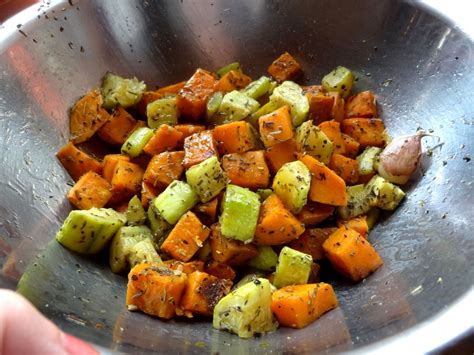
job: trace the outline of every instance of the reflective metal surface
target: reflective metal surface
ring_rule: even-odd
[[[23,274],[19,290],[63,329],[103,347],[121,351],[240,352],[302,352],[354,350],[365,351],[386,349],[428,351],[472,330],[474,267],[472,225],[474,218],[473,155],[474,151],[474,47],[471,32],[464,32],[425,5],[392,1],[197,1],[152,1],[98,0],[42,3],[26,10],[0,27],[0,286],[14,288]],[[341,303],[339,308],[303,330],[282,329],[263,337],[247,340],[212,329],[210,323],[202,320],[164,322],[123,309],[126,279],[112,274],[104,261],[89,259],[69,252],[51,240],[71,208],[65,197],[70,179],[53,155],[68,137],[67,109],[108,70],[127,76],[132,75],[145,79],[150,86],[169,84],[187,77],[199,66],[212,69],[238,59],[247,72],[255,76],[264,73],[268,64],[285,49],[295,55],[305,69],[304,82],[316,82],[336,65],[345,65],[358,73],[357,89],[373,89],[377,94],[381,115],[392,135],[407,134],[421,127],[440,137],[440,146],[436,139],[426,138],[422,170],[407,188],[407,198],[395,213],[385,216],[369,237],[385,261],[384,266],[364,282],[352,285],[338,278],[332,280]]]

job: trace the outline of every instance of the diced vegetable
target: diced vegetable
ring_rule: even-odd
[[[352,72],[348,69],[342,66],[338,66],[338,67],[322,78],[322,85],[325,90],[331,92],[337,92],[341,94],[344,98],[348,97],[351,91],[353,84],[354,78]]]
[[[202,125],[192,124],[179,124],[174,126],[175,129],[181,133],[183,134],[178,142],[178,147],[182,147],[186,138],[196,133],[202,132],[202,131],[206,130],[206,126]]]
[[[237,283],[233,285],[232,290],[233,291],[245,285],[250,282],[252,282],[257,279],[260,278],[264,278],[265,274],[261,271],[257,271],[244,275]],[[271,284],[272,292],[274,287],[273,285],[272,285]]]
[[[103,100],[99,90],[91,90],[84,96],[77,101],[71,109],[69,114],[70,134],[70,141],[75,144],[83,142],[87,140],[95,134],[110,118],[110,116],[105,109],[102,108]]]
[[[260,213],[256,231],[255,234],[255,243],[262,245],[280,245],[285,244],[292,240],[297,238],[304,232],[304,228],[291,212],[286,209],[282,201],[276,194],[272,194],[263,202]]]
[[[124,160],[119,159],[116,163],[111,182],[111,189],[112,195],[110,202],[116,203],[128,200],[134,195],[140,192],[142,179],[144,172],[140,166],[134,163]]]
[[[205,272],[216,277],[220,279],[224,279],[233,281],[236,277],[236,273],[233,268],[228,265],[227,264],[218,262],[214,260],[210,260],[206,265],[205,268]]]
[[[267,148],[288,140],[294,137],[294,133],[291,118],[290,116],[289,107],[285,105],[273,112],[269,114],[262,116],[258,119],[261,140]]]
[[[327,257],[335,269],[342,274],[350,278],[354,281],[359,281],[367,276],[381,266],[383,262],[379,255],[369,242],[356,231],[345,227],[341,227],[336,231],[323,243],[323,248]]]
[[[344,119],[341,123],[341,130],[356,140],[362,147],[371,146],[382,147],[385,143],[385,128],[383,123],[381,119],[375,118],[350,118],[348,119]]]
[[[153,136],[153,132],[150,128],[144,127],[136,128],[132,133],[127,139],[122,146],[121,151],[124,154],[126,154],[132,157],[136,157],[141,154],[144,148]]]
[[[324,251],[322,246],[325,241],[331,234],[338,229],[334,227],[326,227],[324,228],[319,228],[307,229],[299,238],[294,240],[287,245],[293,249],[312,256],[313,260],[317,261],[324,258]]]
[[[315,158],[324,164],[328,164],[334,149],[334,146],[332,142],[321,129],[316,126],[315,127],[311,121],[305,121],[301,126],[297,128],[295,138],[297,145],[299,151],[304,152]]]
[[[184,151],[175,151],[173,152],[164,152],[153,156],[148,165],[143,177],[143,180],[148,184],[154,187],[161,188],[166,188],[172,181],[180,179],[184,171],[184,168],[182,164],[184,157]]]
[[[198,164],[207,159],[213,156],[218,156],[217,148],[217,144],[210,130],[200,132],[196,133],[186,138],[184,142],[184,146],[185,156],[183,162],[183,164],[187,170],[192,166]]]
[[[160,246],[168,235],[169,231],[172,227],[168,222],[166,222],[157,209],[152,203],[148,208],[147,215],[149,226],[152,232],[155,243]]]
[[[273,247],[262,245],[257,246],[258,250],[258,254],[253,258],[249,261],[248,265],[257,269],[267,271],[274,271],[276,267],[278,260],[278,256],[272,248]]]
[[[199,198],[195,191],[186,182],[175,180],[153,201],[153,205],[159,212],[167,223],[174,224],[188,211],[198,202]]]
[[[262,116],[270,113],[274,111],[285,104],[281,104],[283,103],[270,101],[265,104],[265,105],[261,106],[258,110],[251,114],[251,116],[246,119],[251,125],[257,128],[258,128],[258,118]]]
[[[218,210],[217,209],[220,199],[221,193],[220,195],[207,202],[196,205],[193,210],[202,222],[208,226],[216,222]]]
[[[213,116],[218,110],[222,102],[224,95],[221,91],[216,91],[215,93],[211,95],[206,105],[206,116],[209,122],[210,121],[211,121]]]
[[[260,201],[262,202],[266,200],[269,196],[273,194],[273,190],[269,188],[265,188],[267,189],[257,189],[257,193],[260,197]]]
[[[377,117],[377,111],[376,100],[374,94],[370,91],[364,91],[356,94],[348,98],[345,104],[346,117],[349,118],[357,117],[368,118]]]
[[[308,98],[309,106],[309,117],[314,123],[318,124],[325,121],[329,120],[331,118],[333,110],[335,97],[325,94],[323,90],[317,91],[310,90],[305,92],[306,97]]]
[[[172,149],[176,148],[182,138],[182,133],[173,127],[166,124],[162,124],[154,133],[145,146],[144,145],[143,151],[149,155],[153,156]]]
[[[272,296],[272,310],[281,326],[295,328],[303,328],[317,319],[323,314],[338,306],[338,302],[335,293],[331,285],[323,283],[318,284],[296,285],[284,287],[274,292]]]
[[[284,81],[282,84],[275,88],[271,96],[270,97],[270,101],[276,103],[279,107],[287,104],[290,108],[293,126],[296,127],[300,125],[306,118],[308,114],[309,110],[309,104],[308,99],[303,92],[302,88],[297,84],[291,81]]]
[[[345,103],[344,99],[340,93],[338,92],[327,92],[328,96],[330,96],[334,97],[334,103],[332,109],[331,118],[338,122],[341,122],[345,117]]]
[[[310,275],[311,267],[313,261],[311,255],[303,253],[285,246],[281,251],[279,255],[273,285],[278,288],[290,285],[302,284],[306,284]]]
[[[247,86],[252,80],[251,78],[244,74],[240,71],[231,70],[223,75],[219,80],[216,86],[216,90],[224,92],[228,92],[241,89]]]
[[[68,201],[78,208],[84,210],[94,207],[99,208],[104,207],[112,196],[110,189],[111,187],[108,181],[103,178],[95,172],[89,171],[81,177],[69,191],[67,195]]]
[[[312,202],[310,200],[303,208],[300,213],[295,216],[300,222],[306,226],[316,225],[319,223],[332,216],[334,211],[334,206]]]
[[[338,220],[337,222],[337,226],[340,227],[344,226],[349,229],[352,229],[356,231],[363,237],[367,240],[369,228],[367,221],[367,216],[363,215],[356,217],[349,220]]]
[[[343,133],[342,136],[344,141],[345,147],[345,151],[344,155],[349,157],[354,158],[357,156],[360,146],[360,143],[348,135]]]
[[[331,169],[347,183],[345,184],[356,184],[359,180],[359,165],[358,161],[344,156],[339,154],[333,154],[329,164],[329,168]]]
[[[308,196],[311,201],[337,206],[345,206],[347,202],[346,185],[343,179],[330,169],[309,155],[298,154],[300,161],[304,163],[311,173],[311,187]]]
[[[141,100],[142,96],[146,89],[146,86],[143,81],[139,81],[135,77],[131,79],[126,79],[108,72],[103,79],[101,92],[104,99],[103,106],[107,109],[111,109],[118,105],[122,106],[123,108],[127,108],[136,104]]]
[[[210,230],[207,226],[203,225],[194,213],[188,210],[179,220],[161,246],[161,250],[165,252],[177,260],[186,262],[191,259],[198,250],[203,244],[209,236]]]
[[[307,201],[307,197],[310,189],[311,177],[309,169],[300,161],[294,161],[283,165],[278,171],[274,178],[272,188],[275,193],[284,203],[287,208],[293,213],[299,213]]]
[[[302,74],[302,70],[300,65],[288,52],[284,52],[283,54],[274,61],[272,63],[268,68],[268,73],[276,80],[280,82],[287,80],[291,80],[295,79]]]
[[[233,70],[234,71],[241,72],[240,62],[232,62],[216,70],[216,74],[220,77],[224,76],[227,73]]]
[[[141,191],[141,200],[142,206],[146,209],[149,207],[150,203],[161,191],[162,190],[159,190],[153,186],[146,183],[147,182],[142,182]]]
[[[246,187],[253,189],[264,188],[268,186],[270,178],[270,173],[265,161],[264,151],[251,151],[240,154],[236,153],[226,155],[222,157],[222,165],[225,172],[231,183],[242,187]]]
[[[213,327],[217,329],[227,330],[238,335],[243,338],[249,338],[257,333],[261,334],[273,331],[277,328],[278,324],[274,318],[271,309],[271,285],[267,279],[259,278],[233,291],[229,294],[221,299],[215,307],[213,315]]]
[[[110,118],[97,132],[98,136],[104,141],[110,144],[115,145],[122,145],[126,140],[130,133],[132,133],[135,128],[137,128],[137,122],[125,109],[118,105],[114,110]]]
[[[226,186],[228,179],[221,167],[218,159],[215,155],[197,164],[186,170],[186,180],[191,187],[197,194],[202,202],[208,202],[219,194]]]
[[[271,86],[271,82],[269,78],[265,76],[263,76],[259,78],[259,79],[252,82],[245,87],[242,91],[244,94],[254,99],[257,99],[264,95],[270,90]]]
[[[111,182],[115,171],[115,167],[117,163],[118,160],[121,160],[130,161],[130,157],[128,155],[118,154],[109,154],[104,156],[102,163],[102,174],[103,178],[107,180],[109,182]]]
[[[332,121],[327,121],[320,123],[318,127],[326,136],[333,144],[333,154],[339,154],[346,155],[346,145],[340,129],[340,123],[336,121],[330,120]]]
[[[136,265],[146,262],[149,263],[162,264],[162,261],[153,244],[152,240],[150,238],[146,238],[141,241],[137,242],[134,246],[131,247],[128,257],[129,264],[132,268]]]
[[[375,199],[365,187],[363,184],[358,184],[346,188],[347,196],[347,205],[342,207],[342,206],[338,208],[338,214],[345,220],[353,218],[366,213],[371,209],[371,206],[375,205]]]
[[[78,149],[73,143],[69,142],[58,151],[56,155],[65,169],[73,179],[73,180],[77,181],[81,176],[90,171],[92,171],[98,174],[102,173],[102,167],[101,163],[86,153]]]
[[[247,151],[255,149],[257,146],[258,138],[255,130],[248,122],[242,121],[238,121],[216,126],[213,130],[212,133],[218,145],[218,150],[220,154],[239,153],[243,153]]]
[[[258,102],[250,97],[238,91],[234,90],[224,95],[224,96],[218,110],[214,116],[215,122],[220,123],[225,123],[237,121],[244,119],[257,110],[260,106]]]
[[[78,253],[91,254],[97,253],[103,249],[114,235],[118,229],[124,225],[126,221],[126,217],[122,214],[117,212],[112,209],[96,208],[92,208],[88,210],[75,210],[71,211],[56,235],[56,240],[68,249],[78,252]]]
[[[247,189],[235,185],[229,184],[227,186],[223,201],[222,213],[220,218],[221,230],[222,234],[227,238],[236,239],[245,242],[251,242],[254,236],[260,208],[259,196],[255,193]]]
[[[382,151],[382,148],[376,147],[366,147],[364,151],[356,158],[359,164],[359,175],[365,175],[374,174],[377,170],[379,156]]]
[[[202,261],[196,260],[188,262],[184,262],[172,259],[164,261],[164,265],[165,265],[172,270],[176,270],[176,271],[185,273],[185,274],[189,275],[197,271],[203,272],[204,270],[204,262]]]
[[[184,116],[190,117],[195,120],[203,116],[206,110],[206,105],[209,97],[214,93],[216,84],[217,82],[215,77],[207,71],[199,68],[186,83],[183,88],[179,90],[177,97],[177,107],[179,112]]]
[[[375,200],[371,207],[378,207],[385,210],[394,210],[399,204],[406,194],[397,186],[391,183],[380,176],[376,175],[367,183],[366,188],[374,197],[375,195]]]
[[[204,272],[197,271],[188,275],[188,278],[185,290],[180,305],[181,309],[186,313],[197,314],[207,316],[212,316],[215,305],[220,301],[220,299],[229,293],[232,285],[231,281],[217,278]]]
[[[155,129],[161,126],[162,124],[175,125],[177,124],[179,113],[176,104],[176,96],[171,96],[156,100],[148,104],[146,110],[148,127]]]
[[[129,262],[128,258],[133,247],[139,242],[147,238],[151,240],[152,236],[150,229],[145,226],[123,226],[118,229],[113,238],[111,243],[109,255],[109,264],[112,272],[117,273],[125,272],[129,270]]]
[[[186,273],[176,273],[166,267],[155,264],[142,263],[135,266],[130,272],[128,276],[128,281],[126,301],[129,310],[139,309],[145,313],[166,319],[172,318],[176,313],[177,308],[181,301],[182,296],[186,287],[187,277]]]
[[[240,241],[226,238],[222,235],[219,224],[214,224],[211,228],[211,233],[210,244],[212,257],[215,261],[233,266],[243,265],[258,254],[257,248],[251,244],[245,244]]]
[[[291,139],[286,141],[272,146],[266,149],[265,156],[269,167],[272,173],[276,173],[284,164],[297,160],[295,153],[298,151],[296,141],[293,139]]]
[[[142,205],[140,200],[137,195],[134,195],[130,200],[128,204],[128,207],[126,215],[127,220],[127,224],[132,226],[145,224],[146,218],[146,213]]]

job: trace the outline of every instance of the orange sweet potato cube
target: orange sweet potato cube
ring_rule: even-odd
[[[364,91],[352,96],[348,98],[345,104],[346,117],[349,118],[357,117],[370,118],[377,116],[377,109],[376,102],[374,94],[370,91]]]
[[[222,158],[222,166],[227,176],[233,184],[252,189],[264,188],[268,186],[270,178],[270,173],[265,161],[264,151],[251,151],[240,154],[236,153],[224,155]]]
[[[166,124],[163,124],[157,129],[152,137],[143,148],[144,152],[152,156],[166,151],[172,150],[177,147],[179,142],[181,139],[183,134],[177,130],[173,127]]]
[[[213,259],[219,262],[234,266],[243,265],[258,254],[257,248],[251,244],[246,244],[240,241],[226,238],[221,233],[219,224],[214,224],[211,228],[210,246]]]
[[[180,179],[184,171],[184,167],[182,163],[184,156],[184,151],[175,151],[173,152],[164,152],[157,155],[153,156],[148,165],[144,174],[143,179],[146,183],[154,187],[162,189],[167,187],[172,181]]]
[[[91,171],[95,172],[99,174],[102,172],[102,166],[100,162],[92,157],[86,153],[78,149],[73,143],[69,142],[58,151],[56,155],[65,169],[66,169],[70,176],[76,181],[83,175],[88,172]]]
[[[295,79],[302,74],[302,70],[300,64],[287,52],[285,52],[272,63],[268,68],[268,72],[276,81],[281,82],[287,80],[291,80]]]
[[[179,220],[161,246],[161,250],[165,252],[177,260],[185,262],[190,260],[207,239],[210,233],[210,229],[202,223],[192,211],[187,211]]]
[[[187,170],[192,166],[198,164],[207,159],[213,156],[218,156],[217,145],[212,133],[213,132],[209,130],[196,133],[186,138],[184,142],[184,147],[185,155],[183,160],[183,164]]]
[[[253,127],[247,121],[238,121],[216,126],[213,130],[212,133],[217,143],[218,150],[220,154],[239,153],[243,153],[247,151],[255,149],[257,145],[257,138]]]
[[[134,195],[140,192],[144,172],[140,166],[134,163],[124,160],[119,159],[115,166],[114,174],[111,181],[111,187],[112,197],[110,200],[111,203],[118,203],[130,199]]]
[[[80,178],[70,190],[67,195],[68,200],[75,206],[80,209],[85,210],[95,207],[98,208],[104,207],[107,203],[112,195],[110,191],[111,186],[108,181],[107,181],[95,172],[89,171]]]
[[[99,129],[97,133],[100,138],[104,141],[110,144],[115,145],[122,145],[126,140],[130,133],[135,129],[137,122],[125,109],[118,105],[114,110],[114,111],[109,120]]]
[[[261,116],[258,120],[261,140],[267,148],[288,140],[293,138],[294,134],[292,122],[289,107],[285,105],[271,113]]]
[[[199,68],[178,92],[177,99],[177,108],[182,115],[195,120],[201,117],[205,112],[208,98],[214,93],[217,82],[216,78],[209,72]]]
[[[274,175],[284,164],[297,160],[296,155],[297,150],[298,152],[296,141],[293,139],[291,139],[286,141],[272,146],[266,149],[265,156],[269,167]]]
[[[361,147],[372,146],[382,147],[385,143],[385,139],[384,135],[385,127],[382,120],[377,118],[349,118],[343,120],[341,124],[341,129],[343,133],[347,134],[353,138],[359,143]]]

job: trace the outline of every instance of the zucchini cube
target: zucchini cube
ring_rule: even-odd
[[[198,195],[202,203],[204,203],[209,201],[219,194],[226,186],[228,180],[216,156],[213,156],[192,167],[186,171],[186,178],[188,183]]]
[[[260,106],[258,102],[252,98],[238,91],[234,90],[232,92],[225,94],[223,98],[217,113],[215,115],[216,123],[224,123],[237,121],[242,120],[257,110]]]
[[[191,186],[183,181],[175,180],[159,195],[154,199],[153,199],[151,203],[157,210],[164,220],[170,224],[175,224],[179,219],[183,215],[193,207],[199,200],[197,193],[193,190]]]
[[[292,122],[294,127],[301,125],[308,115],[309,109],[309,103],[308,99],[304,93],[302,88],[297,84],[291,81],[284,81],[281,85],[277,86],[270,97],[270,102],[274,103],[279,107],[286,105],[290,107]]]
[[[146,109],[147,121],[149,128],[155,129],[159,127],[164,124],[167,124],[172,126],[177,124],[178,120],[179,112],[177,108],[177,101],[176,96],[171,96],[160,99],[158,99],[148,104]]]
[[[305,284],[307,283],[309,278],[313,261],[311,255],[301,252],[285,246],[281,251],[278,258],[278,262],[273,282],[275,287],[280,288],[290,285]]]
[[[325,164],[328,165],[330,161],[334,148],[332,141],[328,138],[324,132],[320,130],[317,126],[313,125],[312,121],[305,121],[301,126],[297,128],[295,138],[297,145],[299,150],[308,154]]]

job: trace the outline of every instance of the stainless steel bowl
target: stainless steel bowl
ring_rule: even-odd
[[[0,239],[0,286],[14,288],[23,274],[18,290],[63,329],[102,347],[121,351],[226,352],[304,352],[354,350],[431,351],[472,332],[474,263],[472,228],[474,217],[473,155],[474,149],[474,52],[472,24],[468,18],[470,2],[436,2],[456,17],[449,19],[424,3],[389,1],[223,1],[213,0],[159,1],[92,0],[88,1],[46,1],[31,7],[4,23],[0,31]],[[86,90],[98,84],[101,76],[108,70],[127,76],[134,75],[147,81],[150,86],[168,84],[188,77],[197,66],[214,69],[231,61],[239,60],[247,72],[255,76],[264,73],[268,64],[285,49],[295,55],[305,69],[304,82],[316,82],[336,65],[344,65],[356,71],[358,78],[356,89],[372,89],[377,93],[381,114],[393,136],[412,132],[421,127],[439,137],[441,142],[427,137],[421,172],[407,188],[407,198],[396,212],[385,216],[370,237],[386,262],[382,268],[362,283],[351,285],[341,279],[333,280],[341,305],[304,330],[281,329],[264,337],[246,340],[212,329],[208,322],[179,320],[164,322],[140,314],[127,312],[124,307],[125,278],[111,274],[106,263],[70,253],[51,240],[71,208],[65,197],[70,179],[53,155],[68,140],[68,108]]]

